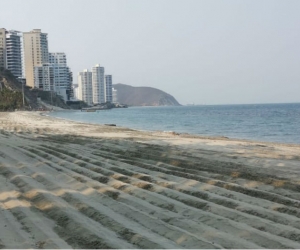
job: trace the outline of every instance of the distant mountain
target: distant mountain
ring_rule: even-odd
[[[120,84],[114,84],[113,87],[117,90],[117,94],[118,102],[122,104],[126,104],[129,106],[178,106],[180,105],[176,99],[171,95],[158,89],[150,87],[134,87],[132,86],[119,83]]]

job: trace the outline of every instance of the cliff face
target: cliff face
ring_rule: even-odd
[[[150,87],[134,87],[129,85],[121,84],[114,84],[113,86],[117,91],[118,102],[122,104],[125,104],[131,106],[178,106],[180,105],[177,101],[173,96],[162,91],[158,89]]]

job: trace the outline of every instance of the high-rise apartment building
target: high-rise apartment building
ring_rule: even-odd
[[[7,68],[6,63],[6,29],[2,28],[0,28],[0,68]]]
[[[23,65],[22,58],[22,47],[21,36],[21,32],[12,30],[6,32],[6,66],[11,72],[15,77],[19,77],[21,78],[23,74],[22,69],[22,63]]]
[[[67,67],[67,63],[66,54],[63,52],[57,52],[55,53],[49,53],[49,63]]]
[[[105,102],[112,102],[112,75],[105,75]]]
[[[67,97],[69,101],[72,98],[74,98],[73,85],[73,73],[68,66],[68,74],[69,84],[69,88],[67,90]]]
[[[114,103],[118,103],[117,90],[117,89],[112,88],[112,102]]]
[[[105,82],[104,67],[100,67],[100,65],[98,64],[93,67],[92,70],[92,80],[93,98],[93,103],[96,104],[104,103],[105,101]]]
[[[45,91],[53,91],[55,90],[54,81],[54,70],[51,64],[49,64],[45,63],[45,64],[39,66],[35,66],[34,69],[34,86],[37,88],[42,89]]]
[[[99,104],[107,102],[113,103],[112,79],[112,75],[104,75],[105,70],[103,66],[102,68],[99,63],[92,68],[92,72],[89,72],[87,69],[82,72],[79,72],[78,77],[78,88],[75,88],[74,91],[78,99],[84,101],[90,105],[95,104]],[[116,97],[114,100],[116,101]]]
[[[35,86],[35,81],[36,83],[39,82],[34,80],[35,71],[34,67],[36,66],[40,67],[44,65],[49,63],[48,42],[47,35],[46,33],[42,33],[40,29],[35,29],[31,31],[23,33],[24,58],[25,65],[25,69],[26,85],[27,85],[33,88],[36,87],[38,88],[40,86]]]
[[[92,105],[93,103],[93,99],[92,80],[92,72],[89,72],[86,68],[83,72],[79,72],[78,77],[78,99],[79,99],[85,102],[89,105]]]
[[[59,53],[49,53],[49,64],[52,65],[54,72],[54,88],[57,93],[66,92],[69,100],[71,92],[72,86],[72,73],[70,69],[67,65],[67,63],[66,54],[62,52],[57,52]]]
[[[72,96],[75,100],[79,100],[79,89],[78,84],[72,84],[72,91],[73,95]]]

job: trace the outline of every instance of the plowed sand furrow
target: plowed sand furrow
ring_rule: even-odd
[[[6,199],[0,201],[2,205],[4,211],[11,214],[18,223],[20,223],[20,227],[13,230],[15,232],[21,234],[19,235],[25,234],[24,243],[23,241],[24,246],[31,241],[31,247],[35,248],[36,247],[41,244],[46,248],[69,248],[71,247],[62,240],[60,238],[52,229],[53,225],[50,220],[43,217],[37,210],[32,207],[30,202],[20,199],[20,193],[15,191],[13,192],[8,190],[18,190],[13,184],[6,180],[4,183],[3,177],[0,176],[0,187],[2,191],[1,197],[5,196]],[[27,232],[30,236],[26,236]],[[9,230],[9,227],[4,229]]]
[[[297,219],[291,216],[287,216],[284,214],[277,213],[272,210],[268,210],[263,207],[259,206],[259,201],[255,206],[245,202],[232,199],[227,199],[218,195],[212,195],[208,192],[200,192],[199,189],[193,188],[188,188],[175,182],[169,182],[163,181],[159,179],[155,181],[156,178],[154,174],[151,174],[151,183],[156,184],[160,186],[165,187],[200,198],[207,201],[211,211],[216,211],[216,214],[222,214],[226,217],[235,220],[237,215],[235,212],[230,213],[228,209],[225,210],[229,212],[224,214],[224,209],[217,207],[213,207],[213,203],[242,212],[245,212],[251,216],[249,216],[239,213],[239,219],[243,218],[244,221],[258,229],[262,229],[269,232],[274,233],[281,236],[286,235],[287,238],[291,239],[297,239],[300,243],[300,230],[293,229],[282,225],[277,222],[281,223],[292,226],[299,224],[300,220]],[[290,208],[285,207],[275,203],[270,203],[272,204],[268,204],[268,208],[272,209],[272,207],[279,209],[288,209]],[[137,172],[131,172],[128,176],[135,176],[140,175],[141,178],[147,177],[150,178],[150,175],[141,175]],[[129,171],[125,172],[119,169],[114,168],[112,169],[124,174],[128,174]],[[299,212],[295,209],[290,209],[292,212]],[[227,192],[227,196],[232,195],[232,192]],[[262,220],[264,225],[263,227],[261,224]],[[278,223],[276,224],[272,223],[274,221]]]
[[[233,194],[238,193],[245,194],[243,195],[248,195],[252,198],[266,199],[268,201],[281,205],[285,205],[278,208],[279,213],[284,213],[293,216],[299,217],[299,201],[274,194],[265,191],[261,191],[254,189],[250,188],[246,188],[238,185],[211,179],[205,179],[202,177],[195,175],[188,174],[184,172],[175,171],[171,171],[162,167],[158,167],[140,162],[134,161],[126,161],[124,161],[131,165],[136,164],[138,167],[157,172],[161,173],[161,172],[166,174],[170,176],[182,177],[187,179],[194,180],[214,186],[218,187],[224,190],[228,190],[229,192],[233,192]],[[293,206],[286,209],[285,206]]]
[[[109,208],[105,208],[101,203],[102,198],[97,201],[91,201],[91,197],[88,195],[82,195],[81,191],[74,192],[78,189],[78,185],[69,185],[67,186],[73,190],[71,193],[62,191],[58,192],[60,197],[76,208],[79,211],[88,217],[100,223],[111,230],[116,232],[120,237],[135,245],[140,248],[145,248],[149,247],[156,248],[174,248],[177,246],[171,242],[167,242],[165,238],[160,238],[160,235],[154,234],[135,223],[121,216],[116,213],[112,213]],[[60,188],[66,185],[55,183],[55,179],[48,176],[39,175],[36,180],[50,188],[50,190],[58,190],[60,184]],[[118,206],[122,209],[120,204],[115,202],[114,206]],[[82,191],[83,187],[80,187]]]
[[[193,181],[189,179],[184,178],[170,175],[164,175],[162,178],[162,173],[157,171],[153,171],[137,166],[140,164],[133,165],[122,163],[122,167],[118,167],[120,164],[120,162],[116,160],[110,160],[106,163],[102,163],[101,166],[108,168],[125,175],[130,175],[130,170],[135,171],[137,168],[139,172],[147,175],[151,175],[153,178],[157,177],[156,182],[162,181],[167,183],[166,180],[170,180],[171,183],[173,178],[177,181],[184,182],[185,186],[195,187],[195,183],[199,184],[197,186],[198,191],[201,190],[228,198],[230,196],[234,200],[238,200],[247,203],[250,199],[255,205],[259,205],[268,208],[277,204],[267,200],[261,199],[257,197],[252,197],[241,193],[231,192],[231,194],[228,194],[228,190],[217,186],[213,185],[214,180],[208,179],[204,179],[204,182],[197,181]],[[298,209],[293,209],[289,208],[289,214],[295,216],[298,214]],[[96,158],[86,150],[85,153],[92,159],[96,161]],[[108,160],[99,156],[101,161]],[[251,184],[251,181],[248,185],[256,185],[256,183]],[[288,207],[282,206],[285,210]],[[108,165],[114,165],[113,167]],[[267,203],[265,205],[261,203]],[[254,202],[258,201],[257,204]]]
[[[229,199],[223,201],[215,197],[210,199],[214,203],[231,208],[237,209],[242,212],[262,218],[267,219],[263,221],[267,223],[267,224],[271,224],[267,220],[273,221],[277,223],[282,223],[288,225],[293,225],[297,227],[298,223],[294,218],[285,217],[273,211],[264,210],[263,208],[257,207],[239,202],[234,202]],[[282,228],[282,230],[272,230],[274,226],[269,228],[267,225],[262,226],[258,226],[257,224],[251,223],[251,218],[247,217],[244,217],[244,220],[249,220],[251,225],[256,225],[256,227],[261,230],[274,232],[275,231],[277,235],[283,236],[289,238],[295,239],[299,239],[299,233],[296,229],[292,230],[289,228],[283,227],[279,225],[274,227]],[[206,205],[202,203],[197,203],[186,200],[178,200],[184,202],[190,205],[190,206],[194,206],[199,207],[199,205],[205,207]],[[224,212],[218,208],[211,208],[211,204],[209,209],[210,209],[218,214]],[[226,218],[235,219],[235,214],[228,212]],[[196,192],[190,191],[192,192],[184,192],[182,193],[187,193],[190,195],[195,195]],[[140,182],[136,182],[138,183],[134,185],[144,185]],[[206,197],[200,196],[201,200]],[[244,216],[240,214],[239,218]],[[252,218],[252,219],[257,220],[256,218]],[[167,195],[164,192],[163,195]],[[210,200],[207,197],[206,200]],[[148,185],[147,183],[143,186]],[[178,190],[181,191],[183,190]]]
[[[211,244],[205,239],[200,240],[201,236],[196,237],[191,234],[187,233],[187,234],[179,228],[175,227],[167,227],[163,232],[162,229],[162,222],[156,226],[161,229],[158,232],[164,235],[168,232],[168,233],[173,232],[172,236],[167,237],[175,241],[180,237],[184,238],[184,241],[180,242],[179,246],[196,248],[199,247],[204,248],[206,247],[213,248],[217,246],[217,244]],[[92,207],[87,206],[87,204],[79,201],[77,202],[70,200],[70,194],[63,194],[61,197],[67,200],[69,204],[79,204],[79,208],[80,207],[85,209],[79,211],[86,213],[84,214],[91,213],[93,217],[97,211],[91,212]],[[57,189],[57,187],[52,186],[52,184],[42,175],[34,177],[35,179],[41,182],[46,182],[47,186],[52,188]],[[122,234],[127,233],[123,236],[130,235],[130,230],[125,228],[121,231],[121,226],[119,226],[119,233]],[[164,241],[163,247],[175,248],[176,245],[166,245],[165,239]],[[254,245],[249,242],[241,246],[253,247]],[[143,244],[143,240],[137,236],[139,244]],[[118,202],[112,206],[115,208],[118,206]],[[103,203],[103,197],[98,201]],[[151,228],[152,231],[158,231],[155,228]],[[145,217],[144,220],[146,221],[150,219]],[[124,207],[119,206],[122,211]],[[136,213],[136,211],[132,211],[131,213]],[[158,241],[157,237],[153,237],[157,240]],[[49,176],[48,179],[52,179]],[[134,244],[137,244],[136,240]],[[222,237],[225,239],[227,237]],[[98,214],[100,213],[98,210]],[[176,242],[173,243],[176,244]],[[160,248],[162,247],[157,247]]]
[[[118,232],[121,236],[133,244],[138,246],[140,248],[177,248],[178,246],[183,247],[196,248],[194,247],[203,248],[217,248],[222,246],[215,245],[206,239],[201,236],[196,237],[192,234],[184,232],[180,227],[173,227],[167,226],[168,230],[165,230],[161,235],[155,234],[149,230],[146,232],[144,228],[139,224],[134,225],[136,231],[140,229],[139,233],[128,228],[128,224],[135,224],[127,219],[124,222],[124,217],[119,214],[119,212],[114,214],[109,217],[100,212],[106,209],[98,210],[101,208],[94,208],[99,207],[98,202],[93,207],[89,201],[78,207],[79,211],[88,216],[96,221],[111,225],[109,226]],[[178,237],[166,237],[173,241],[168,242],[165,237],[163,240],[162,238],[168,231],[168,233],[172,232],[185,238],[185,240],[181,242],[176,241]],[[62,197],[71,204],[81,203],[82,199],[78,199],[74,198],[67,194]],[[118,223],[117,221],[123,221],[124,224]],[[113,216],[116,220],[111,220]],[[119,209],[122,209],[121,205]],[[148,239],[145,237],[148,236]]]
[[[0,173],[0,188],[1,192],[0,197],[0,248],[33,248],[35,244],[35,240],[33,238],[33,234],[27,230],[23,223],[15,216],[16,212],[13,211],[19,207],[26,208],[26,204],[18,199],[20,194],[16,191],[11,189],[12,185],[8,184],[7,177],[5,177]],[[0,169],[1,171],[2,165],[1,163]]]
[[[274,225],[275,229],[269,230],[265,228],[268,228],[269,223],[271,227],[271,223],[265,220],[263,221],[267,223],[260,227],[259,226],[255,226],[261,230],[267,231],[271,231],[271,233],[276,233],[274,234],[279,235],[291,239],[289,238],[295,239],[299,238],[299,232],[290,228],[284,228],[280,230],[280,226],[278,226]],[[163,195],[168,196],[172,199],[176,199],[189,205],[197,208],[202,208],[202,209],[207,205],[196,201],[191,201],[187,199],[181,200],[183,199],[178,198],[178,196],[174,195],[173,196],[165,192],[156,192]],[[213,207],[210,205],[209,209],[217,214],[221,214],[221,212],[224,213],[223,209],[221,209],[217,207]],[[235,213],[237,212],[230,212],[229,210],[228,214],[232,214],[234,215],[230,216],[233,220],[235,217]],[[244,217],[244,220],[251,220],[251,216],[250,218]],[[253,213],[258,216],[258,213],[254,211]],[[141,182],[140,182],[136,185],[138,186]],[[242,215],[238,216],[241,217],[241,216]],[[261,217],[263,217],[262,214]],[[132,195],[132,190],[131,193]],[[199,206],[200,203],[200,207]]]
[[[300,209],[296,208],[292,208],[270,201],[257,198],[250,197],[241,193],[231,192],[226,189],[206,183],[196,181],[192,181],[188,179],[178,177],[166,176],[162,179],[158,176],[157,172],[149,170],[142,175],[139,173],[144,169],[137,166],[127,164],[123,164],[122,168],[118,167],[109,168],[125,175],[132,176],[142,179],[146,178],[150,182],[182,192],[203,199],[232,208],[242,208],[244,203],[247,207],[250,206],[253,210],[257,206],[262,207],[267,209],[271,209],[271,212],[278,211],[281,213],[288,214],[300,218]],[[184,182],[184,184],[180,184],[177,182]],[[170,181],[165,180],[169,179]],[[197,183],[197,187],[195,186]]]
[[[159,178],[157,172],[149,170],[140,175],[141,170],[143,171],[144,169],[137,166],[127,164],[123,164],[122,167],[109,167],[109,169],[128,176],[137,178],[142,180],[146,180],[152,183],[165,187],[172,189],[206,200],[232,208],[236,208],[239,206],[241,209],[242,204],[249,205],[254,209],[255,205],[258,205],[265,208],[274,210],[275,206],[280,210],[289,210],[287,214],[295,216],[300,218],[300,209],[294,208],[289,208],[274,202],[267,201],[262,199],[256,198],[242,194],[236,194],[235,192],[231,192],[226,189],[222,188],[206,183],[195,181],[192,185],[186,184],[179,184],[178,180],[187,182],[190,181],[189,179],[172,177],[177,181],[173,181],[171,176],[166,177],[171,180],[169,181]],[[195,186],[196,182],[198,184],[197,189]],[[258,199],[259,202],[254,203]],[[265,201],[266,204],[261,204]],[[248,202],[250,198],[251,202]]]
[[[299,192],[294,192],[290,190],[295,190],[296,186],[293,184],[285,180],[282,181],[272,177],[269,181],[273,186],[268,185],[261,182],[257,179],[261,178],[260,174],[256,173],[257,178],[255,181],[244,179],[240,179],[240,171],[233,170],[227,176],[223,171],[221,175],[220,174],[216,174],[209,172],[209,170],[205,171],[198,168],[196,172],[191,171],[199,176],[204,177],[207,181],[212,180],[216,180],[233,183],[234,184],[244,183],[246,181],[249,183],[253,183],[255,182],[255,186],[257,190],[263,190],[267,188],[269,192],[277,194],[283,196],[288,197],[295,200],[299,200],[300,197]],[[92,152],[92,154],[88,151],[86,151],[90,158],[93,158],[93,153],[102,158],[100,155],[104,157],[110,157],[110,164],[114,164],[113,161],[123,157],[124,159],[123,155],[114,154],[113,152],[108,153],[104,151],[101,152],[101,146],[98,151]],[[285,188],[289,188],[289,186],[293,186],[289,189],[284,189],[275,185],[283,183]],[[154,165],[156,164],[150,161],[152,160],[147,160],[143,159],[143,163],[146,163]],[[242,171],[249,172],[247,169],[252,169],[249,167],[243,166]],[[189,172],[187,168],[184,165],[184,171]],[[165,166],[163,162],[159,162],[161,166]],[[191,157],[188,157],[188,161],[191,162]],[[97,147],[89,146],[94,149],[97,149]],[[73,150],[79,150],[79,149],[72,147]],[[193,165],[192,168],[196,168],[198,167]],[[182,156],[185,156],[185,154],[178,154]],[[292,212],[290,214],[294,215],[296,213]],[[112,144],[111,147],[112,147],[116,144]],[[194,159],[198,159],[195,156]],[[186,154],[188,156],[191,154]],[[237,175],[233,177],[232,175]],[[180,168],[177,169],[180,171]],[[276,188],[273,187],[276,186]]]
[[[255,211],[256,207],[255,206],[246,204],[248,201],[239,202],[232,199],[215,196],[209,199],[205,193],[199,191],[182,189],[181,188],[175,190],[185,193],[210,201],[217,204],[231,208],[235,208],[243,212],[250,214],[276,222],[283,223],[288,225],[289,224],[297,225],[297,223],[291,222],[288,221],[288,218],[281,218],[281,215],[274,211],[277,211],[284,214],[288,214],[292,216],[300,217],[299,209],[295,208],[288,208],[285,206],[281,206],[275,203],[279,200],[281,201],[280,197],[277,198],[273,204],[274,206],[271,207],[271,211],[269,210],[265,210],[260,207],[259,206],[258,211]],[[123,169],[120,173],[130,175],[128,170]],[[293,221],[296,219],[291,217],[289,221]],[[289,204],[290,200],[285,201],[283,202]],[[227,196],[230,196],[231,194],[227,192]],[[267,195],[265,191],[263,195]],[[215,180],[211,180],[207,182],[214,181]],[[223,185],[222,187],[226,184]]]
[[[170,228],[166,227],[166,229],[162,231],[161,227],[162,227],[161,223],[157,225],[156,225],[152,223],[153,227],[150,229],[155,232],[162,233],[165,237],[166,232],[172,232],[173,230],[172,236],[167,236],[171,239],[175,241],[179,236],[183,237],[185,233],[183,232],[179,232],[182,230],[176,227],[172,228]],[[194,240],[188,239],[192,237],[187,235],[186,237],[185,235],[185,240],[179,245],[184,246],[188,245],[191,247],[196,247],[200,245],[203,245],[203,243],[198,243]],[[95,183],[91,183],[91,180],[89,180],[88,183],[93,184],[90,186],[96,186],[101,189],[100,192],[104,191],[101,190],[105,188],[108,191],[105,186],[106,185],[102,185],[100,186],[98,182],[92,181]],[[148,217],[142,213],[141,216],[146,216],[142,221],[146,221],[152,218],[146,218]],[[135,216],[137,212],[136,210],[134,211],[128,212],[128,214],[135,214]],[[243,245],[243,246],[247,246],[248,245],[249,247],[254,246],[249,243]],[[117,207],[115,203],[109,207]],[[99,202],[103,203],[103,196]],[[161,204],[163,204],[165,200],[161,199]],[[62,166],[62,172],[65,172],[65,168],[64,170]],[[89,177],[82,177],[82,179],[84,178],[89,179]],[[87,185],[87,180],[83,182]],[[124,207],[123,207],[119,209],[123,210],[122,211],[124,210]],[[160,228],[160,230],[157,230],[156,227]],[[144,225],[146,226],[149,224],[145,223]],[[129,200],[127,196],[126,200]],[[132,216],[130,219],[133,220]],[[105,193],[107,193],[107,192],[103,192]],[[198,238],[200,237],[199,235]],[[227,237],[222,237],[225,238]]]
[[[212,161],[202,157],[189,157],[185,158],[181,157],[177,159],[178,156],[172,152],[172,150],[166,151],[169,153],[159,153],[163,155],[168,155],[168,159],[167,160],[163,157],[147,153],[142,153],[139,149],[138,151],[125,154],[125,155],[109,147],[99,147],[105,150],[98,150],[97,155],[104,155],[112,159],[116,159],[121,158],[126,159],[143,158],[143,161],[152,164],[159,162],[163,165],[169,166],[169,169],[182,171],[179,169],[184,167],[184,171],[191,174],[197,174],[204,177],[216,179],[220,181],[230,182],[234,184],[240,184],[238,183],[245,180],[250,181],[262,182],[257,187],[258,191],[263,183],[267,185],[272,184],[272,188],[267,191],[270,193],[275,193],[275,194],[287,196],[293,199],[299,200],[300,185],[294,182],[290,182],[289,178],[279,179],[271,174],[260,173],[260,168],[256,169],[253,173],[253,167],[249,167],[227,161],[220,161],[218,165]],[[277,176],[280,172],[284,173],[282,169],[276,171]],[[175,155],[173,160],[171,155],[170,158],[168,154]],[[298,175],[300,170],[293,173]],[[281,188],[277,187],[280,182]],[[106,155],[109,151],[110,156]],[[214,167],[210,168],[213,163]],[[156,159],[155,163],[152,159]],[[195,162],[192,164],[189,162]],[[243,169],[243,171],[239,170]]]
[[[171,198],[161,198],[161,195],[155,195],[156,194],[154,193],[146,194],[146,197],[144,189],[139,191],[135,189],[130,189],[128,190],[124,190],[126,191],[130,193],[130,194],[142,199],[147,199],[153,204],[162,208],[174,210],[174,204],[172,203],[176,202]],[[205,212],[205,214],[208,218],[211,217],[210,223],[212,226],[216,223],[213,221],[220,221],[221,216],[219,219],[214,218],[214,215],[207,216],[208,213]],[[241,228],[238,224],[233,225],[235,226],[231,225],[231,227],[236,233],[240,232]],[[256,242],[260,242],[261,240],[261,236],[257,233],[253,233],[251,234],[255,234],[257,238],[252,241]],[[181,209],[190,209],[188,206],[184,205],[180,202],[177,202],[179,206],[183,206],[185,207]],[[228,227],[228,221],[224,219],[224,224],[225,228]],[[248,229],[243,227],[242,226],[242,230],[250,231],[254,230],[248,227]],[[187,202],[194,207],[199,207],[196,205],[192,202]],[[188,228],[189,230],[194,231],[192,228]],[[270,242],[266,239],[264,239],[265,242]],[[198,213],[197,209],[194,213]],[[143,191],[142,195],[139,193]],[[150,201],[148,197],[148,196],[150,196]],[[276,243],[278,247],[278,245],[280,243]],[[236,231],[234,228],[237,227]],[[222,225],[221,229],[221,231],[223,227]],[[53,158],[52,161],[54,162]],[[244,236],[240,237],[243,238]],[[169,207],[171,206],[172,208]],[[205,223],[207,222],[206,220]]]
[[[220,181],[216,179],[212,179],[197,175],[188,173],[188,171],[184,171],[181,169],[175,167],[165,166],[160,165],[159,167],[154,165],[146,164],[138,160],[118,159],[122,162],[127,163],[131,165],[136,165],[143,168],[150,170],[164,173],[170,175],[172,175],[202,182],[206,182],[206,183],[215,185],[219,187],[238,192],[254,197],[258,197],[264,199],[282,204],[289,206],[292,206],[296,208],[300,208],[300,202],[297,200],[284,197],[280,195],[264,191],[251,188],[243,187],[239,185],[227,182]]]
[[[213,161],[202,156],[202,151],[198,151],[197,155],[185,154],[173,147],[166,150],[167,147],[148,146],[144,147],[139,147],[137,150],[136,147],[131,147],[134,149],[122,150],[116,150],[115,143],[111,145],[97,148],[101,151],[104,151],[116,154],[117,156],[125,155],[132,158],[141,158],[150,160],[154,160],[158,162],[162,162],[187,169],[200,170],[212,173],[228,174],[229,175],[233,172],[239,171],[242,166],[244,171],[240,174],[242,178],[244,177],[249,180],[255,179],[256,180],[260,180],[264,182],[270,178],[274,178],[274,176],[263,173],[261,173],[257,177],[257,173],[253,173],[253,170],[247,166],[232,162],[228,159],[221,161],[216,164]],[[215,166],[212,170],[211,166],[214,163]],[[299,173],[300,170],[298,170],[294,173]],[[255,170],[259,172],[260,172],[260,169]],[[215,152],[219,155],[221,153]],[[193,164],[189,163],[193,161]],[[281,169],[279,171],[283,172]]]
[[[116,213],[111,214],[110,209],[108,208],[103,209],[103,205],[101,205],[101,199],[97,202],[91,202],[91,197],[88,195],[82,195],[74,191],[79,188],[78,192],[84,188],[76,184],[71,185],[69,181],[67,186],[64,184],[67,179],[61,180],[61,175],[59,183],[53,176],[55,176],[55,171],[49,172],[49,166],[39,165],[41,173],[37,174],[32,171],[29,174],[34,177],[34,179],[45,186],[49,190],[53,190],[53,192],[57,191],[59,196],[75,207],[86,216],[100,223],[111,230],[115,231],[122,238],[141,248],[149,248],[150,246],[153,248],[176,248],[176,243],[167,242],[165,238],[160,239],[158,235],[152,235],[150,230],[148,231],[137,224],[123,218]],[[73,192],[63,191],[67,187],[72,188]],[[46,170],[47,175],[43,174],[43,170]],[[122,209],[121,204],[118,209]],[[123,224],[117,222],[121,220]],[[79,196],[82,199],[75,198]],[[118,205],[117,201],[114,206]],[[97,210],[95,207],[100,207]],[[94,207],[91,204],[94,204]]]
[[[22,197],[33,205],[45,216],[55,222],[56,226],[54,228],[55,232],[68,243],[73,247],[78,247],[82,248],[87,246],[90,248],[118,248],[122,247],[131,248],[134,246],[125,241],[119,240],[115,233],[109,230],[90,219],[82,215],[70,205],[54,194],[46,190],[46,188],[29,177],[25,176],[17,169],[11,166],[10,167],[4,166],[5,169],[9,174],[10,181],[19,189],[22,194]]]
[[[243,211],[249,214],[253,214],[253,215],[272,220],[272,221],[281,222],[285,224],[296,225],[298,224],[294,219],[296,218],[291,217],[289,222],[286,217],[281,220],[277,218],[281,216],[273,211],[264,210],[259,207],[252,206],[248,207],[249,205],[243,202],[235,203],[230,199],[224,200],[223,201],[218,198],[214,197],[210,199],[206,199],[218,204],[229,207],[233,206],[240,211]],[[276,227],[274,230],[274,225],[271,225],[271,222],[264,220],[263,221],[271,226],[269,227],[264,224],[263,227],[259,221],[261,221],[257,218],[246,217],[244,220],[248,221],[249,224],[254,225],[261,230],[268,231],[272,233],[276,232],[275,234],[291,239],[299,239],[299,233],[297,230],[286,227],[282,227],[281,225],[275,226]],[[280,207],[281,212],[285,212],[296,217],[299,212],[298,209],[290,209],[286,207]],[[191,191],[187,194],[198,196],[196,191]],[[126,174],[126,170],[123,167],[124,171],[120,171],[121,173]],[[271,205],[278,207],[279,204],[274,203]],[[228,215],[229,218],[234,219],[235,216]],[[186,192],[186,190],[180,190],[178,191]],[[273,217],[269,214],[273,212]],[[254,219],[255,223],[252,223]],[[203,198],[202,194],[200,197]],[[277,230],[281,228],[281,230]],[[258,209],[258,211],[255,210]],[[117,169],[112,169],[115,170]],[[229,195],[231,194],[226,194]]]

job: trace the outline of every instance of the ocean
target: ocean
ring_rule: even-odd
[[[89,123],[100,124],[115,124],[118,126],[150,131],[172,131],[180,133],[185,133],[209,136],[225,136],[230,138],[245,139],[261,141],[288,143],[300,144],[300,102],[293,104],[260,104],[238,105],[213,105],[193,106],[147,107],[135,107],[105,110],[94,112],[68,111],[50,112],[50,116]]]

